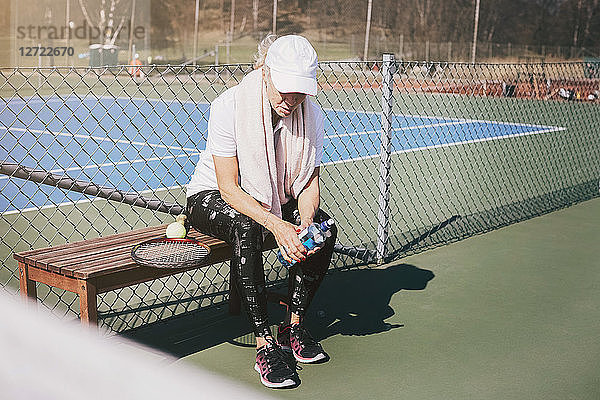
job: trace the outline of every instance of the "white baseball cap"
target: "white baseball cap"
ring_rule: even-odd
[[[316,73],[318,60],[316,52],[307,39],[301,36],[293,35],[287,35],[279,38],[274,41],[269,48],[265,60],[265,65],[269,67],[272,81],[275,87],[279,92],[286,93],[296,92],[314,96],[317,92],[317,86]]]

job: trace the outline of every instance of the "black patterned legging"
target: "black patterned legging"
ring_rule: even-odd
[[[265,287],[265,278],[262,254],[263,248],[263,227],[253,219],[235,210],[223,200],[218,190],[207,190],[189,197],[186,208],[192,225],[196,230],[222,240],[231,245],[233,249],[230,271],[241,295],[242,304],[248,315],[257,336],[270,335],[267,317],[267,297]],[[329,266],[338,230],[333,226],[331,237],[327,239],[324,247],[304,261],[297,263],[289,270],[288,287],[288,294],[290,301],[290,311],[303,317]],[[296,201],[293,200],[282,206],[283,219],[297,225],[301,223]],[[321,222],[330,218],[326,213],[319,209],[314,218],[314,222]]]

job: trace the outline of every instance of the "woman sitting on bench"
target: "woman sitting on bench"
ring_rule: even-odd
[[[317,341],[310,336],[303,324],[307,309],[329,266],[336,237],[336,228],[320,249],[307,251],[298,238],[297,232],[315,222],[326,221],[330,217],[319,208],[319,167],[323,153],[324,117],[322,110],[306,96],[317,94],[317,55],[310,43],[301,36],[289,35],[276,39],[272,34],[260,43],[254,70],[244,77],[240,84],[227,90],[211,103],[206,150],[201,155],[187,190],[187,211],[194,228],[229,243],[233,248],[231,270],[256,336],[257,350],[255,367],[264,385],[274,388],[296,386],[300,383],[295,364],[281,349],[291,350],[296,361],[307,363],[327,360],[328,356]],[[290,302],[286,319],[278,328],[278,341],[274,340],[267,319],[267,298],[262,253],[263,235],[267,230],[273,233],[284,259],[297,262],[289,270],[288,290]]]

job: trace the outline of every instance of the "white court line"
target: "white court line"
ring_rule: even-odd
[[[406,127],[392,128],[391,131],[396,132],[402,131],[419,130],[423,128],[428,128],[444,126],[459,125],[467,124],[469,122],[463,121],[457,121],[453,122],[449,122],[433,124],[425,125],[408,126]],[[325,138],[333,138],[349,136],[355,136],[369,134],[377,133],[381,133],[383,131],[381,129],[375,130],[349,133],[330,135],[326,135]]]
[[[149,162],[154,161],[161,161],[163,160],[180,158],[184,157],[189,158],[196,155],[200,155],[199,151],[194,153],[188,154],[188,153],[175,156],[155,157],[144,159],[139,159],[131,160],[116,162],[118,163],[111,162],[100,164],[90,164],[83,166],[72,167],[65,169],[54,169],[47,172],[53,173],[64,173],[74,171],[82,171],[88,169],[99,169],[107,167],[115,167],[121,165],[130,165]],[[4,176],[0,176],[0,180],[10,179],[10,176],[2,175]]]
[[[154,157],[142,159],[138,159],[116,162],[109,162],[101,164],[89,164],[84,166],[80,166],[72,167],[65,169],[55,169],[48,171],[54,173],[61,173],[90,169],[98,169],[108,167],[115,167],[121,165],[130,165],[149,162],[154,161],[160,161],[164,160],[180,158],[184,157],[188,158],[200,154],[195,148],[194,151],[190,153],[186,153],[177,155],[176,156],[172,155],[161,157]],[[5,180],[11,178],[5,175],[4,176],[0,176],[0,180]]]
[[[546,129],[555,127],[542,125],[513,122],[498,121],[475,119],[454,118],[446,116],[412,115],[414,114],[394,114],[394,117],[403,118],[401,117],[428,119],[441,119],[457,123],[461,122],[466,123],[473,122],[500,125],[506,125],[532,127]],[[103,99],[112,100],[116,99],[125,100],[134,100],[152,102],[161,102],[167,104],[173,103],[188,104],[195,104],[209,105],[211,102],[204,102],[182,101],[175,99],[168,101],[162,99],[158,99],[120,96],[116,97],[106,96],[95,96],[91,99]],[[322,108],[323,111],[333,111],[347,114],[350,113],[372,115],[381,115],[381,111],[349,110],[337,108]],[[34,101],[64,101],[62,99],[51,96],[47,98],[37,98],[33,99],[33,96],[28,97]],[[82,98],[71,95],[66,97],[65,100],[74,100],[85,101],[85,97]],[[8,104],[13,101],[26,102],[18,97],[6,103]]]
[[[452,122],[473,122],[495,124],[503,124],[517,126],[523,126],[541,128],[552,128],[552,126],[511,122],[474,119],[453,118],[446,116],[415,115],[413,114],[394,114],[395,117],[402,117],[428,119],[443,119]],[[181,104],[195,104],[209,105],[210,102],[181,101],[176,99],[169,100],[148,98],[132,97],[119,96],[115,97],[109,96],[95,96],[91,99],[103,99],[112,100],[116,99],[125,100],[134,100],[152,102],[161,102],[167,104],[177,102]],[[331,111],[349,114],[350,113],[373,115],[381,115],[381,111],[349,110],[338,108],[322,108],[323,111]],[[63,101],[62,99],[51,96],[41,99],[37,97],[30,96],[29,98],[33,101]],[[86,96],[81,98],[73,95],[66,96],[66,100],[77,100],[81,101],[86,100]],[[18,98],[10,101],[23,101],[22,99]]]
[[[93,136],[79,134],[75,134],[68,132],[55,132],[47,130],[40,130],[25,128],[5,127],[0,125],[0,130],[25,132],[41,134],[46,134],[56,136],[61,136],[86,139],[92,139],[96,141],[103,142],[119,143],[140,146],[146,146],[156,148],[163,148],[171,150],[188,151],[194,152],[198,149],[173,146],[169,146],[144,142],[129,141],[121,139],[114,139],[109,137]]]
[[[477,139],[434,145],[408,149],[393,152],[390,154],[398,154],[415,152],[439,148],[449,147],[473,143],[483,142],[504,139],[515,137],[526,136],[537,134],[562,131],[567,129],[563,127],[551,127],[553,128],[535,131],[504,135],[486,138]],[[381,157],[379,153],[374,155],[365,156],[342,160],[326,162],[322,164],[323,166],[346,163],[349,162],[364,160]]]
[[[549,126],[545,125],[532,124],[513,122],[497,121],[476,119],[458,118],[454,118],[446,116],[432,116],[424,115],[402,114],[393,114],[394,117],[402,118],[403,117],[407,118],[434,119],[440,119],[452,122],[464,122],[468,123],[471,122],[492,124],[501,125],[523,126],[527,127],[544,128],[560,128],[567,129],[562,127]],[[382,111],[364,111],[348,110],[336,108],[322,108],[323,111],[331,111],[343,113],[368,114],[381,116]]]
[[[98,201],[110,201],[101,197],[96,197],[93,199],[84,199],[72,202],[65,202],[57,204],[47,205],[39,207],[31,207],[22,209],[7,211],[0,213],[1,216],[15,214],[32,211],[40,211],[46,209],[57,208],[67,206],[76,205]],[[141,194],[154,193],[161,192],[171,190],[179,188],[185,188],[185,186],[179,185],[169,187],[156,189],[145,190],[138,193]]]
[[[72,101],[77,100],[82,103],[87,100],[134,100],[150,102],[161,102],[167,104],[177,103],[182,104],[191,104],[195,105],[200,104],[209,106],[210,102],[205,102],[183,101],[175,99],[167,100],[161,99],[147,98],[133,97],[119,96],[115,97],[102,95],[103,96],[95,96],[79,97],[75,95],[68,95],[63,98],[51,95],[46,97],[34,96],[29,96],[25,98],[19,98],[19,97],[8,99],[10,100],[0,99],[0,100],[5,102],[7,105],[13,103],[20,103],[24,104],[31,103],[37,103],[41,102],[43,103]]]
[[[82,103],[87,100],[124,100],[128,101],[132,100],[150,102],[158,102],[167,104],[180,103],[178,104],[209,105],[211,102],[196,102],[188,100],[184,101],[173,99],[168,100],[162,99],[147,98],[119,96],[114,97],[105,95],[99,96],[94,96],[80,97],[73,95],[68,95],[63,98],[51,95],[46,97],[30,96],[26,98],[13,98],[9,101],[2,99],[8,104],[15,102],[24,104],[32,102],[33,103],[44,102],[42,103],[72,101],[77,100]]]
[[[179,100],[175,99],[168,100],[160,99],[149,98],[131,97],[120,96],[116,97],[105,96],[101,96],[97,98],[109,99],[130,100],[134,100],[152,102],[161,102],[167,104],[177,103],[181,104],[204,105],[210,105],[210,102],[196,102],[188,100],[184,101]]]
[[[24,98],[18,97],[14,97],[9,99],[1,98],[0,97],[0,101],[5,102],[7,106],[12,103],[22,103],[24,104],[32,102],[48,102],[61,101],[63,100],[55,96],[50,95],[45,97],[43,96],[28,96]]]

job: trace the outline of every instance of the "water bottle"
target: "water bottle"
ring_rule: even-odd
[[[335,224],[333,219],[329,219],[320,223],[313,223],[301,231],[298,235],[299,239],[305,248],[309,251],[315,248],[320,247],[331,234],[330,228]],[[280,251],[278,251],[277,256],[278,260],[286,267],[289,268],[297,262],[294,259],[289,262],[284,258]]]

